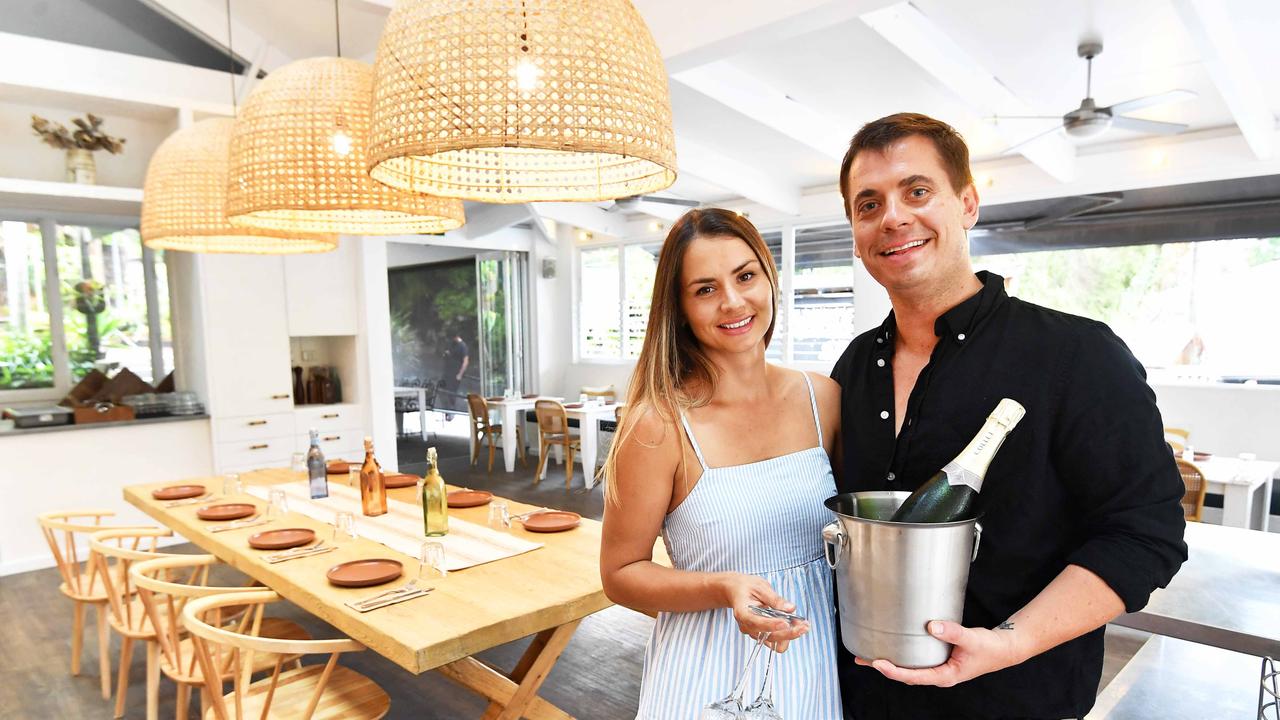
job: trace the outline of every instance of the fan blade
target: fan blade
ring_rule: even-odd
[[[1135,118],[1124,116],[1113,117],[1112,127],[1137,132],[1156,134],[1176,134],[1187,130],[1189,126],[1185,124],[1156,121]]]
[[[639,196],[640,202],[651,202],[668,204],[686,207],[697,207],[702,204],[698,201],[680,198],[665,197],[650,195]]]
[[[1004,149],[1001,154],[1004,155],[1009,155],[1019,151],[1019,149],[1041,138],[1056,132],[1063,127],[1059,124],[1039,133],[1035,134]]]
[[[993,124],[997,124],[1003,120],[1061,120],[1061,115],[1027,116],[999,115],[997,116],[989,116],[983,119]]]
[[[1110,110],[1113,116],[1116,116],[1136,110],[1157,105],[1187,101],[1195,98],[1199,95],[1192,91],[1181,89],[1137,98],[1114,104],[1102,110]]]

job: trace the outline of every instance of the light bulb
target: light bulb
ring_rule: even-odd
[[[528,60],[521,60],[514,69],[518,89],[522,91],[531,91],[537,86],[539,78],[543,72],[538,65]]]
[[[351,137],[342,130],[337,130],[332,137],[333,150],[340,156],[345,157],[351,152],[353,142]]]

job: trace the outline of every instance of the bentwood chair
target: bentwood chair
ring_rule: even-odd
[[[127,528],[102,530],[90,536],[90,562],[96,564],[98,573],[105,587],[109,610],[108,623],[122,639],[119,663],[114,718],[123,718],[134,642],[146,642],[147,671],[146,676],[146,694],[149,713],[153,718],[158,705],[158,688],[159,668],[157,662],[156,631],[138,596],[129,571],[133,562],[160,557],[175,557],[158,551],[159,538],[172,536],[172,531],[164,528]]]
[[[73,601],[73,617],[71,659],[71,675],[79,675],[83,645],[85,605],[93,605],[97,616],[101,692],[104,699],[110,699],[109,628],[107,618],[107,589],[98,573],[97,563],[79,560],[86,535],[114,527],[102,524],[102,519],[114,516],[114,511],[102,509],[84,509],[43,513],[38,516],[38,521],[52,554],[62,580],[58,590]]]
[[[1178,469],[1184,483],[1185,492],[1181,502],[1185,520],[1201,522],[1207,488],[1207,483],[1201,470],[1195,463],[1181,458],[1176,458]]]
[[[207,709],[210,698],[205,689],[204,677],[190,637],[181,623],[181,612],[188,602],[198,598],[221,594],[256,592],[265,589],[260,586],[213,586],[208,584],[210,569],[220,564],[213,555],[184,555],[157,558],[134,563],[129,572],[152,626],[158,629],[156,644],[160,651],[159,670],[177,685],[175,720],[188,719],[191,688],[195,688],[202,698],[202,709]],[[263,617],[259,632],[261,636],[289,640],[310,640],[310,634],[295,622],[283,618]],[[241,606],[221,608],[223,625],[242,616],[245,608]],[[274,660],[264,655],[252,670],[256,673],[274,668]],[[223,682],[233,677],[229,662],[215,668]],[[295,655],[292,659],[295,669],[302,667]],[[148,706],[148,720],[156,720]]]
[[[534,481],[535,486],[545,475],[549,449],[553,445],[563,446],[565,452],[566,488],[570,488],[573,474],[574,452],[580,450],[580,437],[570,435],[568,420],[564,405],[557,401],[542,399],[535,402],[535,413],[539,427],[540,441],[539,463]],[[584,469],[584,472],[590,472],[594,469]]]
[[[491,473],[495,455],[495,437],[500,438],[505,442],[504,429],[501,424],[494,424],[490,422],[490,412],[486,400],[480,395],[471,392],[467,396],[471,422],[472,434],[474,440],[471,464],[474,467],[478,459],[482,442],[488,442],[488,471]],[[522,466],[526,466],[523,437],[518,423],[515,431],[517,454],[521,462]]]
[[[205,717],[220,720],[255,718],[338,720],[375,720],[387,714],[390,704],[389,695],[374,681],[351,669],[338,664],[340,653],[363,651],[365,647],[352,639],[300,640],[263,637],[261,633],[264,606],[281,598],[275,591],[259,590],[206,596],[188,601],[182,611],[182,622],[192,636],[195,653],[202,670],[211,707]],[[281,670],[287,659],[295,655],[329,653],[328,662]],[[226,607],[248,606],[239,621],[224,628],[221,616]],[[270,677],[251,683],[251,673],[265,661],[272,670]],[[221,668],[231,668],[233,686],[232,693],[223,695]]]
[[[1165,441],[1171,448],[1175,455],[1180,455],[1186,447],[1189,437],[1189,431],[1181,428],[1165,427],[1164,432]]]
[[[586,395],[588,399],[594,399],[598,398],[610,401],[616,401],[616,392],[613,385],[605,386],[581,386],[581,394]]]

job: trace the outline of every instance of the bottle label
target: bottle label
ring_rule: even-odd
[[[963,467],[954,460],[943,467],[942,472],[946,475],[949,486],[967,485],[972,488],[975,492],[980,492],[983,481],[983,475],[978,474]]]
[[[985,475],[991,462],[1008,435],[1018,423],[1025,413],[1024,407],[1012,399],[1004,398],[988,418],[982,428],[965,449],[953,460],[943,468],[950,485],[967,485],[980,492]]]

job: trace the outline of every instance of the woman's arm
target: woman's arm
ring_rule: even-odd
[[[641,611],[691,612],[723,607],[732,608],[741,631],[752,636],[771,631],[771,639],[786,642],[808,631],[807,622],[789,626],[786,621],[758,617],[746,608],[755,603],[792,613],[795,605],[777,594],[763,578],[739,573],[707,573],[678,570],[662,566],[652,561],[652,550],[659,535],[677,483],[684,483],[683,449],[678,426],[648,409],[635,409],[635,428],[618,436],[619,445],[613,489],[617,502],[606,501],[601,551],[601,576],[606,594],[614,602]]]

